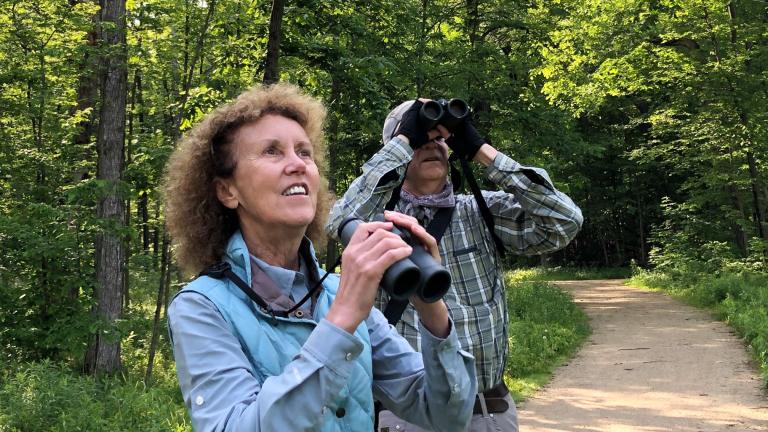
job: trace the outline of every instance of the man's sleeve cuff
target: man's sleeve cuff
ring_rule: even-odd
[[[422,351],[425,352],[455,351],[460,349],[460,343],[456,334],[453,321],[449,316],[449,324],[450,328],[449,333],[444,339],[433,335],[423,324],[419,319],[419,330],[422,341]]]
[[[385,149],[386,149],[392,154],[396,154],[398,158],[402,158],[409,161],[411,160],[414,152],[410,145],[401,139],[395,136],[385,145]]]

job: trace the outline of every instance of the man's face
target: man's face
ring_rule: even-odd
[[[439,180],[446,181],[448,170],[448,147],[443,138],[439,138],[430,141],[416,150],[414,152],[412,160],[408,166],[406,174],[406,180],[413,184],[421,184],[425,182],[435,182]]]

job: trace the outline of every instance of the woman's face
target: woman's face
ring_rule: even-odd
[[[278,115],[270,114],[239,128],[233,135],[232,154],[237,164],[231,178],[218,180],[217,185],[218,197],[225,206],[236,209],[241,226],[244,231],[284,230],[288,228],[306,229],[315,217],[320,175],[314,160],[314,148],[302,126],[294,120]]]

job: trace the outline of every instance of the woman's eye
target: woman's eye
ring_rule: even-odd
[[[279,150],[274,146],[269,146],[264,150],[264,154],[271,155],[275,155],[279,154]]]
[[[313,157],[312,152],[311,150],[306,149],[302,149],[298,151],[298,154],[302,157],[307,158],[311,158]]]

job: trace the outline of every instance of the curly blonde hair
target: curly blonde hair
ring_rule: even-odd
[[[277,114],[294,120],[302,126],[314,146],[315,161],[321,173],[321,181],[314,219],[307,228],[306,235],[318,246],[324,246],[325,235],[323,229],[332,198],[325,175],[325,147],[323,129],[326,111],[321,102],[305,94],[295,85],[280,83],[270,86],[256,87],[244,92],[232,101],[216,109],[194,127],[180,140],[167,165],[164,186],[167,228],[173,241],[176,258],[182,269],[190,273],[197,273],[220,260],[224,253],[229,238],[239,227],[236,211],[226,207],[218,200],[214,183],[215,178],[229,178],[234,171],[237,162],[232,156],[232,136],[242,126],[256,121],[268,114]]]

